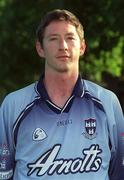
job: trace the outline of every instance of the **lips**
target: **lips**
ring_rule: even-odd
[[[70,58],[70,56],[66,55],[59,55],[55,58]]]

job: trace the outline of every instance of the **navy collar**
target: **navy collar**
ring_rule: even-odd
[[[84,93],[84,89],[82,81],[80,75],[79,76],[76,83],[72,93],[70,97],[65,104],[63,108],[58,107],[58,106],[51,102],[51,101],[48,94],[43,81],[44,76],[42,75],[39,80],[36,86],[36,91],[39,95],[41,100],[45,101],[51,110],[58,114],[62,112],[66,112],[67,113],[70,109],[72,105],[73,101],[75,97],[82,97]]]
[[[45,87],[44,84],[43,80],[44,76],[42,75],[39,80],[37,84],[37,85],[36,89],[38,93],[43,100],[50,100],[49,96]],[[84,88],[80,74],[79,76],[76,83],[71,96],[82,97],[84,93]]]
[[[70,109],[73,102],[73,99],[76,97],[87,98],[93,101],[94,105],[96,106],[103,111],[104,111],[104,109],[101,101],[97,98],[93,96],[87,88],[85,84],[85,81],[81,79],[81,78],[80,74],[75,85],[72,93],[70,97],[65,104],[66,105],[62,108],[59,107],[53,103],[51,101],[49,97],[43,82],[43,78],[44,76],[42,75],[36,85],[36,91],[38,95],[39,95],[41,100],[46,101],[47,104],[50,108],[51,109],[56,113],[58,114],[62,112],[68,112]]]

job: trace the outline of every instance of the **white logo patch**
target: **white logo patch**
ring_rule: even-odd
[[[40,128],[36,128],[33,134],[33,140],[35,141],[39,141],[44,139],[48,136],[47,135],[44,130]]]

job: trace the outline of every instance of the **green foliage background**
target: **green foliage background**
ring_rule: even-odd
[[[0,0],[0,99],[10,92],[25,86],[31,83],[37,79],[43,70],[44,67],[43,62],[38,56],[35,49],[35,32],[38,25],[42,17],[46,12],[55,8],[67,9],[73,12],[80,20],[84,26],[86,43],[87,45],[87,50],[84,57],[80,61],[80,70],[83,76],[83,77],[103,85],[112,90],[116,92],[119,97],[121,102],[124,103],[124,89],[123,85],[124,79],[124,56],[123,58],[124,50],[124,22],[123,18],[124,14],[124,0],[78,0],[74,1],[70,0],[32,0],[28,1],[22,0]]]

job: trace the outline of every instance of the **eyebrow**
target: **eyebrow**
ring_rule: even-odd
[[[46,36],[46,38],[48,38],[54,36],[59,36],[59,34],[55,33],[53,33]],[[70,32],[69,32],[64,35],[66,36],[71,36],[69,35],[73,36],[76,35],[74,33]]]
[[[45,37],[48,38],[54,36],[59,36],[59,34],[54,33],[56,34],[52,33],[54,34],[49,34]]]
[[[71,32],[70,32],[65,35],[69,35],[74,36],[75,34]]]

